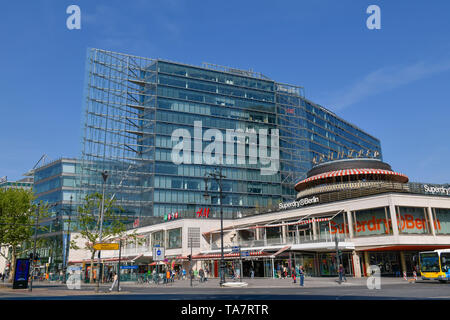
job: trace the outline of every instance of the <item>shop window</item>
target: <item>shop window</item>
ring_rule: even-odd
[[[434,225],[436,233],[437,234],[450,234],[450,209],[440,208],[432,208],[432,210],[434,214]]]
[[[178,228],[176,229],[172,229],[167,231],[167,247],[168,249],[181,248],[182,244],[182,238],[181,240],[182,231],[181,233],[182,228]]]
[[[389,217],[389,212],[388,207],[379,207],[381,208],[376,208],[361,210],[353,212],[353,228],[355,237],[361,236],[365,236],[382,235],[392,234],[392,226],[391,221]]]
[[[429,234],[430,232],[428,217],[426,208],[418,207],[396,207],[397,214],[397,218],[399,233],[404,234]]]

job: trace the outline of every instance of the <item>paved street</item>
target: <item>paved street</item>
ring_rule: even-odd
[[[194,280],[192,289],[189,280],[181,280],[169,284],[151,285],[126,282],[121,284],[122,292],[109,292],[110,285],[101,285],[99,293],[95,293],[95,286],[83,284],[80,290],[69,290],[66,286],[56,283],[34,283],[33,292],[26,290],[14,290],[8,285],[0,286],[0,300],[21,299],[70,300],[114,299],[133,300],[204,300],[211,299],[234,300],[312,300],[323,299],[330,300],[354,300],[381,299],[385,300],[402,299],[438,299],[450,300],[450,284],[442,284],[437,282],[423,281],[419,280],[415,283],[410,283],[400,278],[381,278],[381,288],[371,290],[366,287],[366,278],[358,279],[349,278],[347,282],[338,285],[335,278],[306,278],[304,287],[292,283],[292,279],[243,279],[248,285],[242,288],[220,288],[217,279],[210,279],[205,284]]]

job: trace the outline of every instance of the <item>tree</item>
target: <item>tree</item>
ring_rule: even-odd
[[[84,200],[84,204],[78,208],[78,222],[75,231],[79,232],[80,235],[76,236],[75,239],[80,237],[86,240],[85,248],[91,252],[91,265],[90,282],[93,282],[93,268],[95,255],[97,251],[93,247],[101,241],[100,236],[100,211],[102,199],[102,194],[98,193],[94,193],[86,196]],[[124,210],[115,205],[115,200],[105,198],[104,205],[102,233],[102,242],[109,238],[120,236],[125,230],[124,218],[117,213]],[[70,246],[74,249],[79,249],[73,241]]]
[[[47,205],[41,204],[39,207],[39,212],[36,212],[37,206],[31,202],[35,199],[34,198],[32,191],[23,189],[0,189],[0,247],[6,247],[11,255],[3,254],[0,249],[0,254],[5,258],[10,265],[9,281],[13,280],[15,269],[15,265],[17,257],[24,253],[30,245],[34,231],[36,213],[41,217],[45,216],[48,211]],[[37,226],[40,229],[44,227]]]

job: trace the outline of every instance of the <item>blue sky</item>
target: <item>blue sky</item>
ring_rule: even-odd
[[[381,140],[384,159],[397,171],[407,174],[413,182],[450,183],[450,2],[445,0],[425,1],[365,1],[337,0],[283,1],[197,1],[191,0],[69,1],[59,0],[25,1],[3,1],[0,13],[0,117],[0,177],[7,176],[9,180],[18,179],[35,164],[44,152],[51,159],[62,157],[78,157],[81,149],[82,104],[86,49],[92,47],[197,65],[205,62],[245,69],[252,69],[280,82],[304,86],[306,97],[322,105]],[[81,30],[67,30],[66,25],[66,7],[76,3],[81,9]],[[381,9],[381,30],[369,30],[366,26],[366,7],[376,3]]]

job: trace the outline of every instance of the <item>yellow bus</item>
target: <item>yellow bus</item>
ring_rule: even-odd
[[[422,252],[419,253],[419,259],[420,273],[423,280],[437,280],[444,283],[450,280],[450,249],[441,249],[443,250],[438,250]]]

